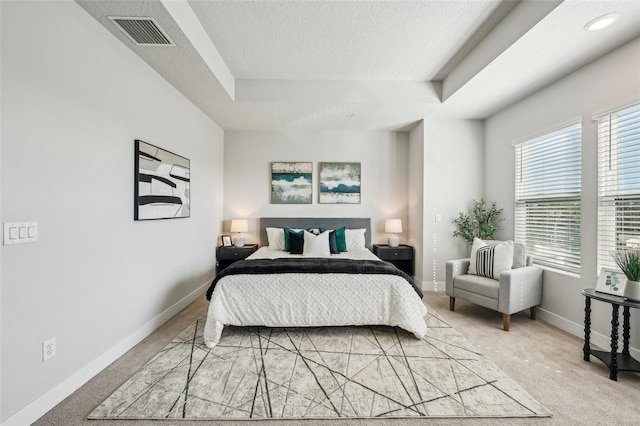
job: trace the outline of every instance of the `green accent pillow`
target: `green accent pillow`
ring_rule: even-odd
[[[291,229],[287,228],[284,228],[284,243],[285,247],[284,248],[287,252],[291,251],[290,233],[293,233],[302,236],[304,235],[304,230],[299,231],[295,231]]]
[[[337,248],[339,252],[347,252],[346,239],[345,228],[344,226],[340,228],[335,230],[336,236],[336,240]],[[327,231],[327,228],[319,228],[321,233]]]

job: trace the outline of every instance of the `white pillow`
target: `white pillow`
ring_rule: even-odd
[[[345,229],[345,239],[347,251],[353,251],[366,250],[365,243],[365,239],[364,235],[367,229]]]
[[[330,257],[329,238],[329,232],[325,232],[319,235],[315,235],[305,230],[304,233],[304,241],[303,254],[304,256],[323,257]]]
[[[285,249],[284,232],[284,228],[273,228],[267,227],[266,229],[269,247],[270,250],[278,250],[282,251]]]
[[[495,245],[490,245],[479,239],[478,247],[472,259],[475,269],[475,274],[478,275],[499,280],[501,273],[512,268],[514,252],[514,244],[511,240],[499,243]],[[476,246],[476,242],[474,238],[474,247]],[[472,253],[473,255],[473,246]]]

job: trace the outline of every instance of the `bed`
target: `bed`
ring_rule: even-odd
[[[394,266],[377,258],[369,249],[371,232],[370,218],[261,218],[260,223],[260,248],[245,260],[234,263],[215,278],[206,294],[210,302],[204,332],[205,343],[210,349],[218,343],[225,325],[242,326],[294,327],[383,325],[399,327],[421,338],[426,334],[425,307],[421,300],[422,292],[408,276]],[[303,235],[306,246],[303,253],[293,254],[287,252],[279,238],[284,235],[284,227],[298,230],[287,234],[291,238],[289,250],[296,251],[294,247],[299,241],[299,235]],[[346,235],[343,242],[349,250],[334,254],[326,253],[324,245],[326,239],[333,252],[336,232],[340,243],[340,228]],[[320,256],[313,249],[315,244],[322,252]]]

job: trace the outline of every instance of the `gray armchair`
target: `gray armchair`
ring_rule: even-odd
[[[460,298],[468,301],[503,313],[503,327],[505,331],[509,331],[511,314],[530,308],[530,318],[536,320],[536,307],[542,302],[542,268],[532,265],[533,261],[532,257],[527,255],[524,246],[519,243],[514,243],[514,263],[511,269],[500,273],[500,280],[467,274],[471,259],[459,259],[446,262],[446,294],[450,296],[449,307],[452,312],[455,308],[455,299]],[[487,243],[494,245],[500,241],[487,241]]]

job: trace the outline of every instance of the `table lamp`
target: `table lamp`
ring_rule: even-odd
[[[245,240],[242,234],[248,232],[248,221],[244,219],[233,219],[231,223],[231,227],[230,231],[237,234],[234,239],[234,245],[237,247],[243,247],[245,244]]]
[[[387,219],[385,223],[385,232],[390,234],[388,238],[388,243],[389,247],[399,247],[399,237],[394,234],[402,233],[402,224],[401,219]]]

